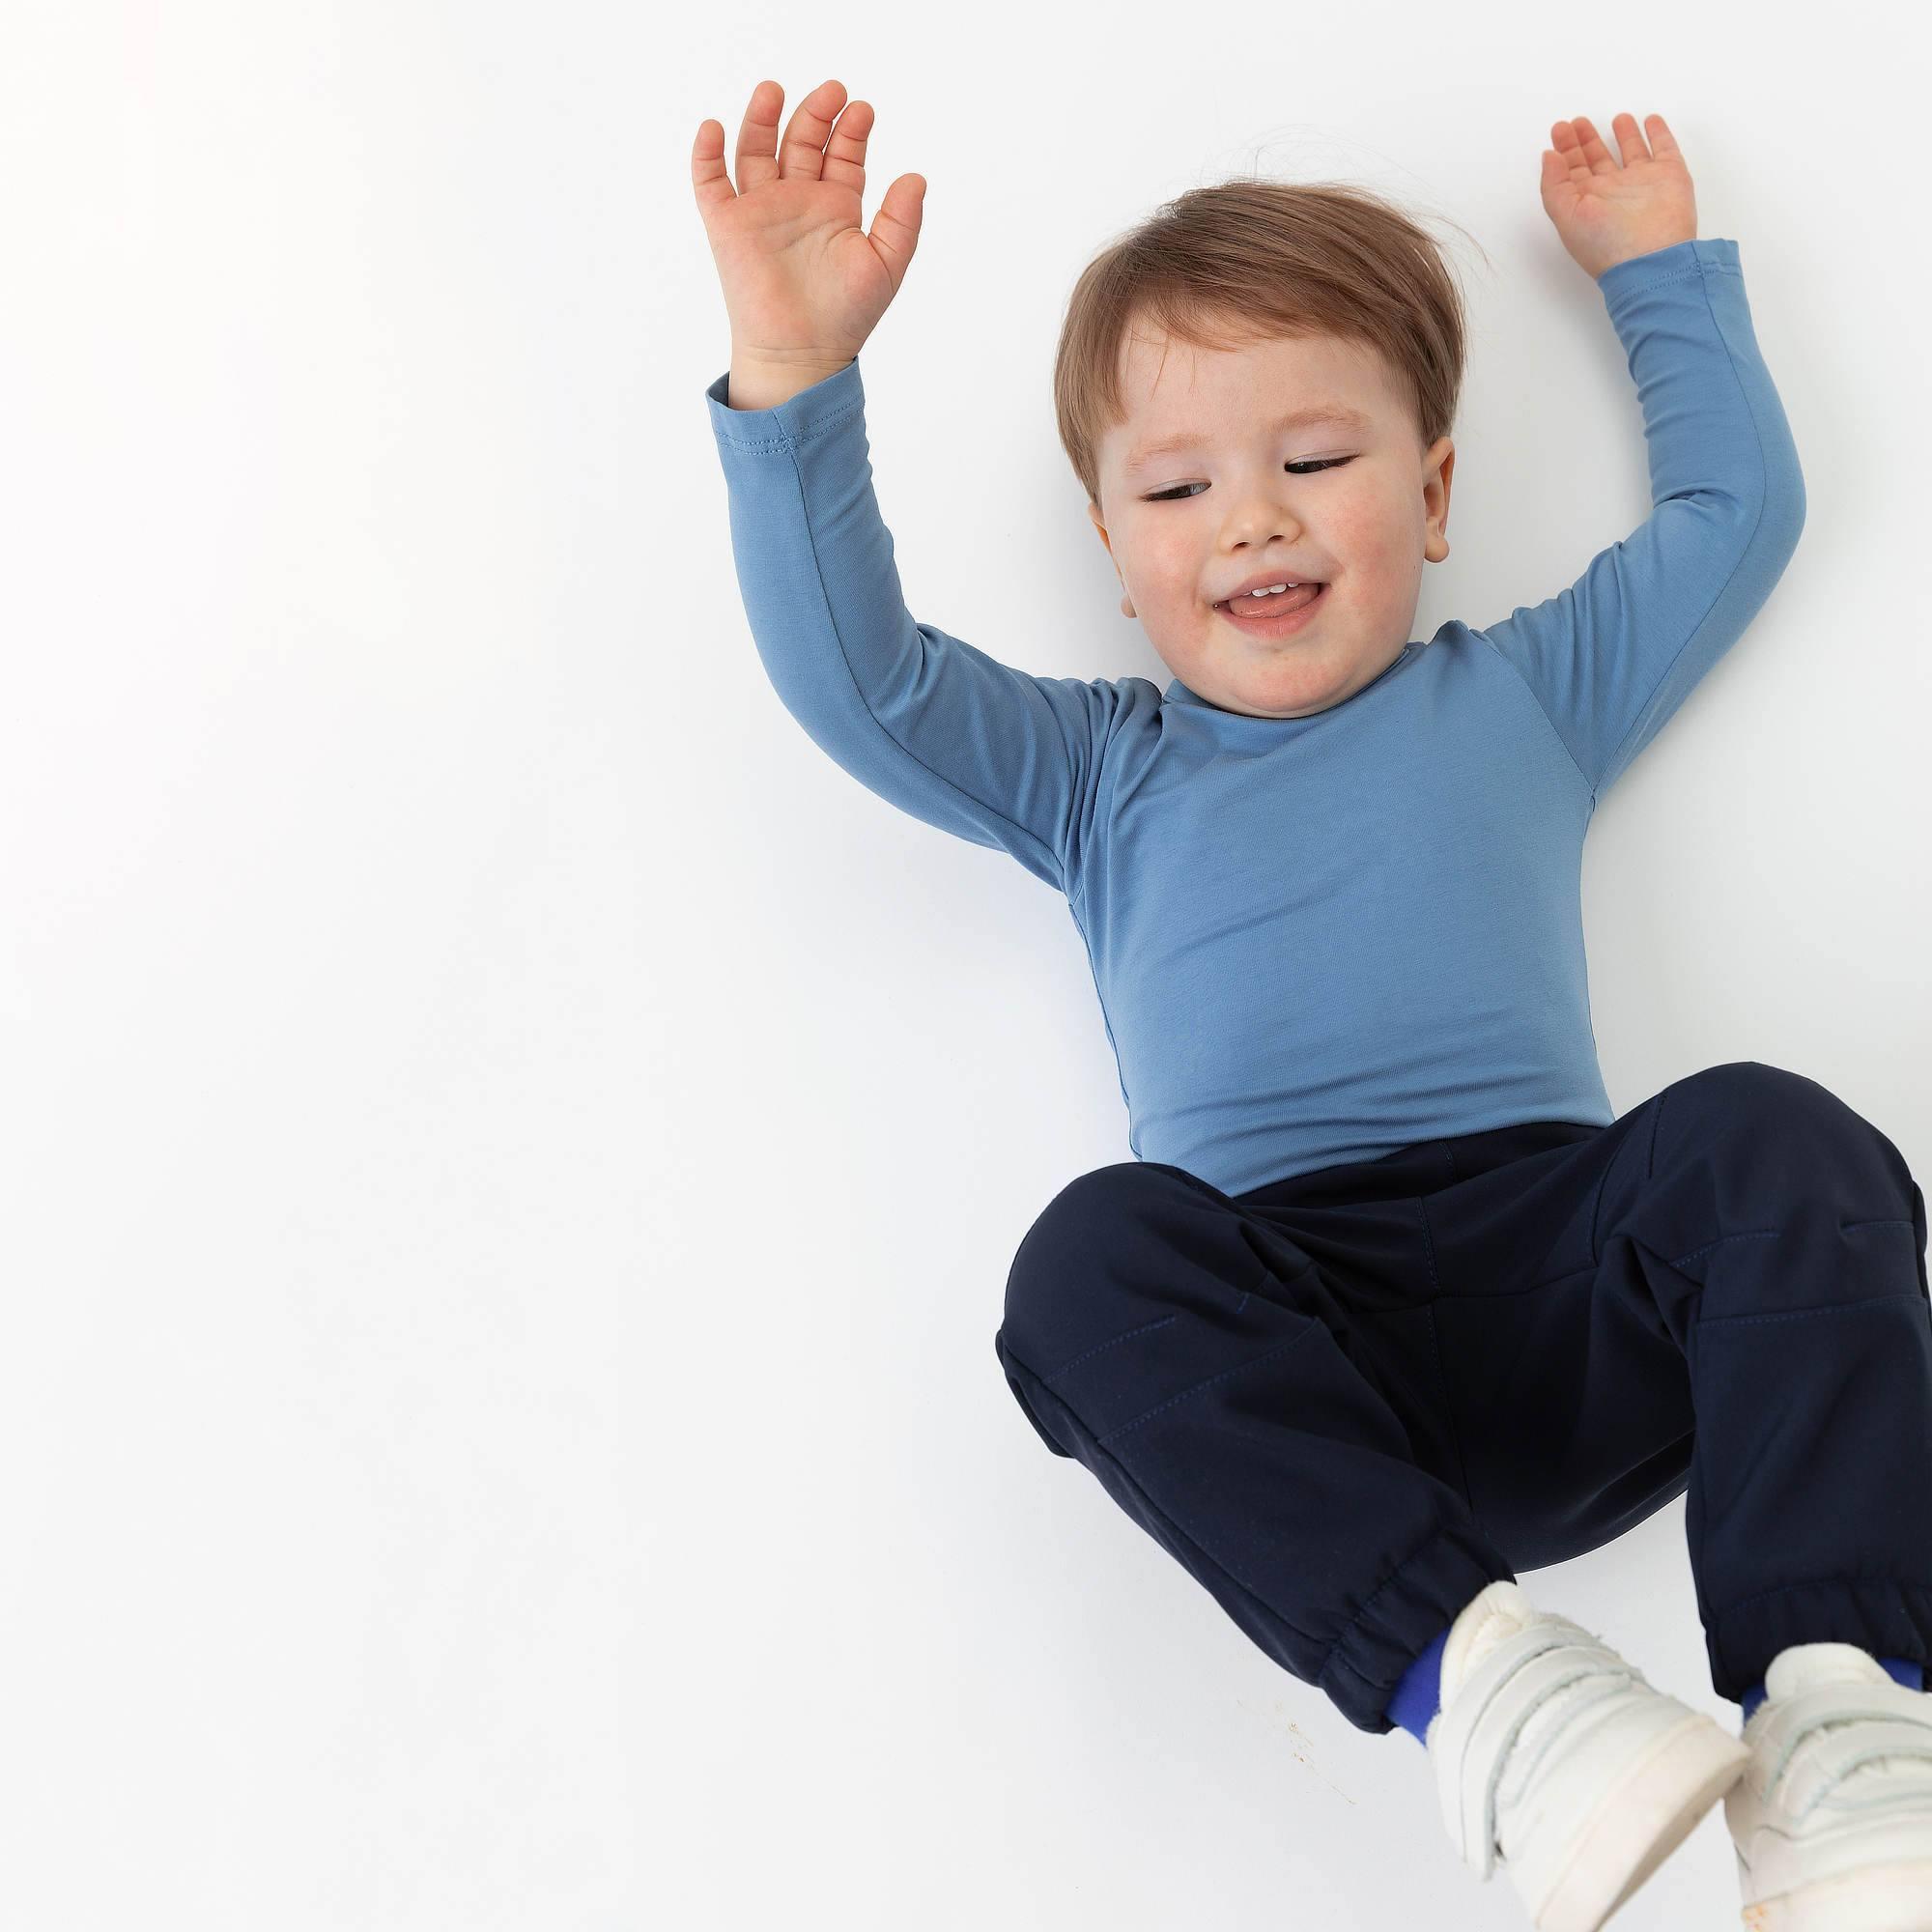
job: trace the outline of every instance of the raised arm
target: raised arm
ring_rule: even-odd
[[[858,351],[900,284],[919,233],[923,178],[900,176],[882,201],[870,235],[859,226],[871,108],[828,80],[800,102],[779,157],[777,124],[783,92],[768,81],[755,88],[738,144],[739,188],[724,173],[722,124],[703,122],[693,154],[694,182],[732,319],[732,364],[704,392],[727,485],[736,576],[755,644],[779,697],[819,747],[860,782],[916,817],[976,843],[1007,850],[1037,876],[1072,896],[1099,763],[1120,689],[1111,683],[1037,677],[1006,666],[909,612],[872,485]]]
[[[708,385],[706,397],[727,483],[736,575],[755,644],[778,696],[814,742],[861,783],[916,817],[973,842],[1006,850],[1036,875],[1072,895],[1102,748],[1120,693],[1114,683],[1039,677],[1014,669],[910,613],[902,594],[891,537],[872,490],[861,369],[857,360],[775,408],[734,411],[727,406],[728,373]]]
[[[1479,632],[1528,682],[1597,797],[1628,767],[1759,611],[1794,552],[1804,518],[1804,481],[1790,429],[1755,339],[1735,240],[1695,238],[1687,174],[1662,117],[1649,117],[1652,156],[1629,116],[1617,117],[1627,160],[1620,171],[1585,121],[1545,159],[1545,200],[1573,256],[1593,271],[1637,386],[1645,428],[1654,509],[1635,532],[1599,554],[1571,587]],[[1564,202],[1561,186],[1578,174],[1604,183],[1601,195]],[[1601,206],[1621,188],[1629,197],[1602,216]],[[1692,239],[1659,241],[1688,222]]]

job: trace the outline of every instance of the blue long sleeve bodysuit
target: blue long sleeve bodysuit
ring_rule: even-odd
[[[1654,509],[1551,599],[1482,628],[1451,620],[1338,705],[1300,719],[1261,719],[1222,710],[1175,682],[1043,677],[1009,667],[908,612],[872,485],[858,361],[769,410],[729,409],[727,372],[705,390],[726,483],[737,576],[756,648],[779,697],[814,742],[861,783],[916,817],[974,842],[1003,849],[1064,894],[1087,948],[1138,1158],[1179,1165],[1232,1196],[1339,1162],[1373,1159],[1413,1143],[1536,1120],[1610,1123],[1590,1013],[1580,903],[1581,846],[1598,796],[1629,766],[1756,613],[1790,559],[1804,521],[1804,484],[1789,426],[1756,343],[1734,240],[1699,238],[1615,265],[1597,279],[1642,403]]]

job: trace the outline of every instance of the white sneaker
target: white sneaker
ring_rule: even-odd
[[[1766,1697],[1743,1731],[1750,1754],[1746,1776],[1724,1797],[1725,1815],[1737,1851],[1745,1924],[1755,1932],[1923,1932],[1932,1925],[1932,1696],[1895,1682],[1872,1655],[1849,1643],[1816,1642],[1785,1648],[1765,1674]]]
[[[1744,1773],[1750,1751],[1709,1717],[1652,1688],[1641,1674],[1595,1636],[1565,1617],[1537,1610],[1515,1582],[1498,1578],[1477,1596],[1453,1623],[1441,1663],[1440,1708],[1425,1733],[1445,1822],[1460,1857],[1484,1881],[1500,1861],[1540,1932],[1597,1932]]]

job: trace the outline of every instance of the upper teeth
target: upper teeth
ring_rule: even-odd
[[[1284,582],[1269,586],[1264,586],[1246,594],[1259,597],[1278,593],[1293,587],[1301,587],[1298,583]]]

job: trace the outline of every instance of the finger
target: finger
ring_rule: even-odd
[[[1565,121],[1552,123],[1551,137],[1553,146],[1566,172],[1584,174],[1589,173],[1589,164],[1575,124]]]
[[[923,177],[910,173],[895,180],[887,190],[874,216],[868,235],[887,266],[895,296],[901,284],[916,246],[923,217],[923,199],[926,185]]]
[[[1618,165],[1587,116],[1576,117],[1574,124],[1583,160],[1594,174],[1614,173]]]
[[[780,170],[786,179],[819,179],[822,173],[825,147],[834,118],[845,102],[845,91],[839,81],[828,79],[812,90],[800,102],[787,126],[779,153]]]
[[[1682,160],[1681,152],[1662,116],[1653,114],[1646,117],[1645,125],[1653,156],[1659,159]]]
[[[1626,111],[1613,117],[1612,127],[1616,136],[1621,156],[1626,166],[1634,160],[1649,160],[1652,156],[1644,141],[1643,135],[1634,117]]]
[[[781,83],[762,80],[754,86],[737,139],[734,171],[739,194],[779,176],[776,155],[779,115],[784,98]]]
[[[694,188],[701,213],[736,198],[724,162],[724,130],[722,123],[707,118],[698,128],[692,154],[692,169]]]
[[[874,111],[869,102],[857,99],[847,103],[838,119],[826,147],[822,178],[851,186],[863,199],[865,185],[865,162],[867,137],[874,124]]]

